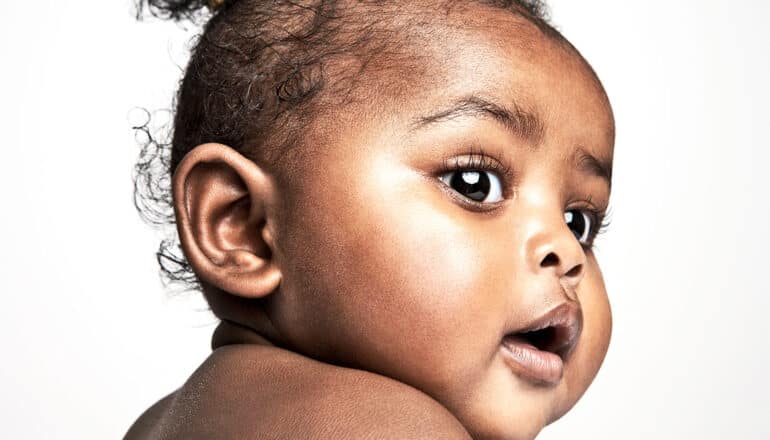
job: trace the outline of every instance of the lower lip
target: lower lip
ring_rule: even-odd
[[[507,365],[513,370],[516,375],[536,384],[550,386],[558,384],[561,380],[564,368],[562,359],[557,355],[553,353],[540,350],[528,343],[525,339],[518,336],[505,336],[502,342],[502,349],[503,357]]]

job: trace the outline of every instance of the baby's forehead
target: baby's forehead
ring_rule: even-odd
[[[372,25],[372,31],[356,56],[345,58],[328,72],[331,84],[351,85],[370,103],[373,90],[381,97],[386,94],[392,94],[401,101],[431,88],[445,88],[451,84],[463,86],[462,81],[500,88],[518,88],[523,100],[527,100],[527,80],[537,77],[524,75],[508,76],[506,83],[499,73],[512,72],[524,73],[536,67],[545,72],[566,66],[589,82],[601,99],[605,93],[589,65],[569,43],[555,31],[547,32],[530,19],[511,9],[486,6],[480,2],[444,2],[416,2],[402,8],[398,14],[383,13]],[[350,94],[337,89],[330,91],[330,95]],[[540,75],[541,81],[547,79],[547,75]],[[341,77],[344,81],[336,81],[334,77]],[[441,8],[435,5],[452,4]]]
[[[358,55],[341,63],[333,63],[327,71],[330,87],[325,93],[329,105],[323,105],[313,125],[316,130],[305,139],[316,145],[329,145],[338,141],[343,131],[353,137],[396,127],[395,136],[404,136],[417,119],[459,106],[466,108],[465,114],[496,111],[488,102],[525,121],[529,115],[551,135],[555,130],[571,137],[565,142],[602,146],[603,156],[610,157],[614,140],[614,123],[607,96],[590,67],[566,40],[555,39],[521,16],[506,10],[477,6],[453,9],[449,14],[429,14],[407,26],[398,25],[400,42],[391,44],[389,50]],[[415,8],[403,13],[428,14],[423,10]],[[346,80],[334,81],[334,77]]]
[[[553,50],[561,47],[563,52],[569,45],[554,31],[547,34],[540,26],[513,7],[492,7],[481,1],[461,2],[449,0],[437,1],[416,0],[407,2],[399,1],[383,6],[356,2],[354,6],[341,13],[333,33],[345,49],[331,56],[329,60],[341,77],[348,79],[355,75],[360,75],[359,81],[377,76],[382,80],[396,81],[400,78],[420,79],[418,73],[424,76],[435,76],[439,68],[456,60],[457,56],[468,50],[479,51],[483,43],[490,48],[514,50],[509,56],[525,59],[552,55]]]
[[[404,30],[405,44],[398,48],[400,55],[389,54],[391,63],[372,62],[360,73],[365,79],[358,81],[360,102],[380,114],[397,111],[398,116],[425,114],[463,99],[486,98],[522,114],[540,114],[540,120],[545,121],[555,113],[554,108],[573,107],[578,100],[586,109],[592,109],[591,120],[611,132],[613,125],[611,110],[604,90],[589,65],[569,43],[546,34],[528,20],[509,11],[485,8],[455,10],[449,15],[434,18],[422,28]],[[585,112],[575,111],[574,117],[585,116]]]

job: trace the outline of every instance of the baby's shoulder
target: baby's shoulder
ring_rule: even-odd
[[[319,362],[286,350],[260,345],[231,345],[217,349],[178,391],[162,400],[145,412],[126,435],[126,440],[151,439],[256,439],[261,438],[284,439],[388,439],[392,438],[407,439],[438,438],[445,439],[471,439],[460,423],[440,404],[419,390],[387,377],[360,370],[339,367]]]

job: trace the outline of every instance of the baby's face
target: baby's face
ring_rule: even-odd
[[[508,13],[478,9],[459,27],[419,48],[424,68],[401,73],[404,83],[397,92],[383,85],[373,97],[321,116],[309,139],[315,146],[302,159],[302,180],[285,183],[285,205],[277,232],[276,262],[283,271],[280,291],[271,297],[268,310],[277,328],[298,351],[329,362],[374,371],[418,388],[445,405],[476,438],[530,438],[573,406],[595,376],[607,350],[611,328],[610,309],[599,266],[588,243],[597,226],[593,211],[604,212],[610,195],[609,174],[614,138],[612,115],[605,96],[580,58]],[[523,331],[544,325],[550,328],[525,336]]]

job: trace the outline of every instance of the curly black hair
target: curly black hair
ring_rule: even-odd
[[[164,286],[175,285],[185,290],[197,290],[201,286],[183,254],[177,238],[170,187],[171,176],[184,155],[200,143],[215,142],[226,144],[268,169],[289,158],[288,150],[302,145],[303,127],[332,99],[350,99],[350,89],[362,86],[357,81],[371,56],[398,56],[399,35],[420,24],[419,18],[402,17],[397,2],[382,0],[227,0],[210,12],[207,0],[135,0],[137,19],[150,16],[203,25],[202,31],[194,42],[191,55],[173,103],[173,127],[167,132],[151,129],[151,117],[134,127],[142,147],[134,172],[134,202],[142,218],[152,225],[168,227],[169,234],[161,243],[156,253]],[[567,42],[548,21],[547,8],[542,0],[442,0],[445,12],[458,5],[474,3],[507,10],[530,21],[544,33],[562,42]],[[357,69],[346,69],[343,77],[332,75],[326,69],[330,60],[352,58],[359,60]],[[440,11],[433,2],[424,2],[429,15]]]

